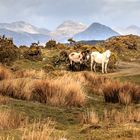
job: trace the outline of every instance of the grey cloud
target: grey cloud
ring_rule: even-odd
[[[31,22],[34,24],[41,26],[47,26],[51,28],[55,27],[64,20],[70,19],[74,20],[78,20],[84,22],[88,24],[91,22],[99,21],[100,22],[114,26],[120,25],[134,24],[138,25],[140,23],[140,19],[138,18],[140,11],[140,1],[138,0],[10,0],[4,1],[6,0],[0,0],[0,12],[1,22],[8,22],[16,20],[23,20]]]

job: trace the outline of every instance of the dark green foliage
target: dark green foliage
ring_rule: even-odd
[[[50,40],[46,43],[45,48],[55,48],[56,46],[57,45],[55,40]]]
[[[42,55],[40,47],[39,47],[36,45],[32,44],[30,48],[26,51],[25,51],[23,55],[24,55],[24,58],[35,61],[41,61],[42,59]]]
[[[19,50],[13,43],[12,39],[4,38],[0,38],[0,62],[3,63],[9,64],[11,62],[16,60],[19,56]]]

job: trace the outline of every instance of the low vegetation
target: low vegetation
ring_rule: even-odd
[[[78,66],[75,73],[69,70],[69,65],[68,54],[74,51],[81,51],[85,50],[102,52],[109,48],[113,52],[109,64],[109,72],[118,71],[116,63],[119,60],[125,60],[130,61],[134,58],[138,64],[140,40],[138,36],[124,36],[112,38],[95,45],[86,45],[69,39],[70,44],[63,44],[57,43],[54,39],[46,43],[46,47],[39,46],[39,43],[33,43],[30,47],[22,46],[19,49],[14,46],[13,42],[3,37],[0,41],[0,45],[3,46],[4,52],[9,50],[4,48],[4,46],[11,47],[12,50],[16,50],[14,59],[10,56],[1,55],[0,76],[0,139],[3,140],[18,140],[22,139],[27,140],[87,140],[95,140],[93,139],[102,140],[128,140],[132,139],[133,140],[140,139],[140,107],[139,109],[140,97],[139,74],[130,76],[126,75],[120,75],[117,77],[112,77],[113,73],[105,74],[100,74],[100,66],[97,66],[99,73],[90,72],[90,62],[86,62],[84,71],[79,71]],[[123,51],[125,54],[119,53]]]

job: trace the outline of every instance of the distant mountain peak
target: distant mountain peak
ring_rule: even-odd
[[[104,40],[110,37],[114,36],[118,36],[120,34],[118,33],[109,27],[100,23],[96,22],[95,22],[93,23],[84,31],[75,35],[74,38],[79,41],[80,40]]]
[[[2,28],[7,29],[11,31],[19,32],[22,33],[20,32],[25,32],[33,34],[43,34],[48,35],[49,31],[49,30],[36,27],[37,26],[31,25],[31,24],[24,21],[15,21],[17,22],[7,23],[0,23],[0,28]]]
[[[132,34],[135,35],[140,35],[140,27],[139,27],[135,25],[131,25],[125,28],[117,28],[118,32],[119,32],[124,35]]]
[[[61,28],[73,26],[74,29],[75,27],[74,26],[78,27],[76,26],[78,26],[82,28],[86,28],[86,24],[85,26],[83,23],[70,20],[67,20],[65,21],[56,28],[59,29]]]
[[[53,38],[57,40],[64,40],[71,37],[76,34],[83,31],[87,28],[87,26],[80,22],[81,23],[74,21],[70,20],[66,20],[68,21],[65,21],[57,27],[55,31],[51,32],[52,39]]]

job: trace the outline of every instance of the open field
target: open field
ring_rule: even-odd
[[[101,74],[101,67],[97,68],[97,73],[90,71],[89,62],[87,67],[82,71],[77,70],[72,72],[69,68],[69,64],[65,55],[65,51],[70,52],[79,50],[76,48],[66,48],[62,45],[58,45],[64,49],[56,48],[41,48],[41,56],[37,54],[32,58],[33,54],[37,52],[36,49],[20,48],[24,53],[14,60],[3,59],[7,62],[0,65],[0,140],[131,140],[140,140],[140,64],[137,57],[139,57],[139,51],[133,50],[137,58],[133,62],[129,61],[124,61],[124,56],[119,56],[119,62],[117,66],[110,63],[114,66],[109,68],[109,74]],[[88,48],[92,51],[96,48],[92,46],[81,46],[84,48]],[[115,57],[118,52],[112,51],[114,52],[111,61],[118,57]],[[96,49],[104,50],[105,49],[100,47]],[[126,57],[129,57],[128,53]]]

